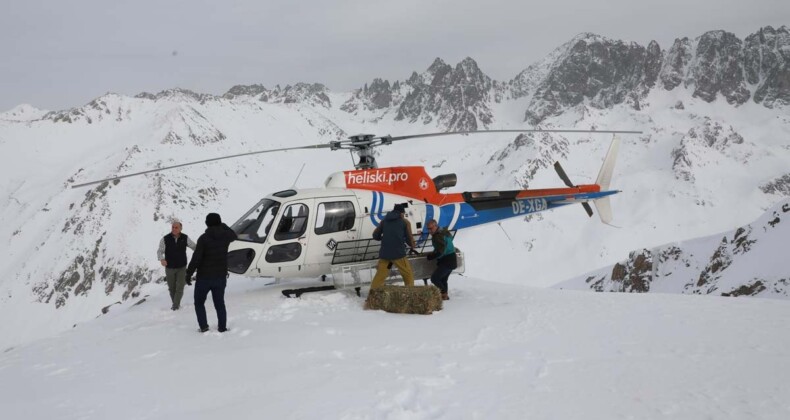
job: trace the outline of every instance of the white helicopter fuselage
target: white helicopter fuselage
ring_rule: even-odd
[[[229,264],[231,271],[253,277],[298,278],[316,277],[331,273],[331,265],[336,245],[340,242],[371,238],[377,224],[373,223],[379,216],[374,216],[374,198],[372,192],[340,188],[288,190],[270,195],[263,199],[273,201],[279,208],[271,222],[269,232],[263,224],[258,228],[263,234],[256,237],[243,234],[229,246]],[[413,199],[393,194],[381,193],[382,206],[386,205],[389,211],[395,203],[413,202],[407,209],[406,218],[414,233],[422,232],[425,216],[425,203],[414,203]],[[287,229],[292,222],[285,219],[297,220],[297,225]],[[242,272],[243,262],[249,262],[249,266]],[[240,265],[234,270],[234,262]]]

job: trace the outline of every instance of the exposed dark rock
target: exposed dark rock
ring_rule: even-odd
[[[592,34],[582,34],[563,46],[565,53],[557,54],[558,60],[544,79],[537,85],[534,96],[527,109],[524,119],[532,124],[537,124],[549,116],[561,114],[564,109],[578,105],[587,100],[591,106],[598,108],[607,108],[630,100],[632,107],[639,108],[639,102],[655,84],[661,67],[662,59],[661,50],[657,43],[653,42],[646,48],[635,43],[627,43],[612,40]]]
[[[720,276],[721,272],[732,264],[732,256],[728,249],[728,242],[726,237],[724,237],[716,251],[715,251],[708,264],[699,277],[696,283],[697,290],[711,284],[715,288],[714,282]],[[707,294],[713,291],[711,288],[707,290],[702,291]]]
[[[790,172],[777,179],[759,187],[764,193],[771,194],[776,194],[786,196],[790,196]]]
[[[663,86],[667,90],[672,90],[681,85],[686,76],[687,69],[693,57],[694,51],[694,47],[688,37],[676,39],[666,55],[662,69],[659,76]]]
[[[405,84],[410,91],[399,105],[396,120],[421,121],[427,124],[435,119],[449,131],[472,131],[482,127],[486,127],[492,123],[493,117],[488,104],[492,101],[492,91],[495,83],[480,70],[476,62],[469,57],[458,63],[454,68],[437,58],[422,76],[414,73]]]
[[[34,293],[38,295],[39,302],[49,303],[54,297],[56,309],[64,306],[72,292],[74,296],[85,295],[90,291],[94,282],[96,271],[95,267],[100,250],[103,235],[97,241],[92,250],[86,250],[85,254],[75,257],[67,269],[62,272],[53,282],[45,281],[33,286]]]
[[[357,89],[349,100],[341,106],[341,109],[347,112],[354,113],[358,108],[360,104],[366,109],[371,110],[376,110],[388,108],[393,105],[393,99],[394,93],[400,89],[400,84],[391,87],[389,81],[377,78],[372,81],[370,85],[366,84],[362,89]]]
[[[293,103],[303,103],[311,105],[317,105],[328,108],[331,106],[331,100],[327,94],[328,90],[323,84],[315,83],[311,84],[305,83],[298,83],[293,86],[289,85],[281,89],[279,85],[273,90],[263,92],[259,98],[261,102],[290,104]]]
[[[620,282],[624,281],[628,273],[627,269],[625,264],[616,263],[613,268],[611,276],[611,280]]]
[[[141,98],[155,100],[163,100],[167,99],[172,100],[193,100],[203,104],[209,101],[216,100],[216,96],[210,94],[198,93],[188,89],[178,88],[164,90],[154,95],[145,92],[137,95],[136,98]]]
[[[768,26],[760,29],[757,33],[748,36],[744,41],[744,52],[743,56],[744,70],[748,84],[757,85],[754,95],[754,101],[771,108],[775,106],[790,104],[790,30],[786,25],[776,29]]]
[[[709,102],[715,100],[718,93],[722,94],[726,99],[728,103],[739,105],[745,103],[750,97],[750,93],[745,84],[742,66],[742,41],[733,34],[725,31],[711,31],[702,35],[698,40],[694,67],[691,74],[695,88],[693,95]]]
[[[734,245],[733,254],[742,254],[748,252],[751,248],[757,241],[756,239],[750,239],[751,229],[750,225],[745,228],[743,227],[737,229],[735,234],[731,242]]]
[[[749,296],[754,296],[767,289],[763,282],[759,280],[751,284],[743,285],[736,289],[728,293],[722,293],[721,295],[726,297]]]
[[[243,96],[249,96],[251,97],[260,95],[268,91],[263,85],[259,84],[255,84],[251,85],[235,85],[224,94],[223,93],[222,97],[228,99],[232,99]]]
[[[677,179],[694,182],[693,168],[700,160],[704,160],[704,156],[707,155],[706,149],[714,149],[725,153],[731,144],[742,144],[744,141],[743,137],[730,126],[726,128],[720,123],[709,118],[705,117],[702,124],[689,130],[689,132],[682,138],[679,147],[672,150],[673,170]]]
[[[117,304],[121,304],[123,302],[119,301],[117,301],[113,303],[102,308],[101,311],[102,314],[105,314],[109,312],[111,306],[113,306]]]
[[[555,162],[566,157],[569,152],[569,143],[566,137],[548,133],[531,133],[527,134],[520,134],[506,147],[490,157],[488,163],[512,160],[507,166],[515,177],[518,184],[522,189],[527,189],[534,176],[539,170],[552,167]],[[498,171],[504,170],[506,165],[502,164]]]
[[[204,116],[196,109],[190,106],[182,106],[177,114],[172,116],[171,129],[160,143],[165,144],[175,144],[179,145],[184,144],[187,139],[193,144],[200,145],[222,142],[227,137],[220,131]]]
[[[108,94],[88,102],[85,106],[59,111],[54,111],[46,113],[42,118],[50,120],[56,123],[64,122],[67,123],[72,123],[83,120],[89,124],[113,117],[115,121],[122,121],[124,116],[128,115],[128,110],[125,111],[119,107],[111,104],[110,98],[117,98],[119,95],[112,94]]]

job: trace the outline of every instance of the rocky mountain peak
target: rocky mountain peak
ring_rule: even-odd
[[[153,100],[164,100],[187,101],[196,101],[202,104],[206,103],[207,101],[216,100],[216,96],[210,94],[198,93],[188,89],[180,88],[174,88],[161,91],[155,95],[147,92],[143,92],[135,96],[135,98],[139,98]]]
[[[687,84],[694,84],[693,96],[699,97],[707,102],[715,100],[718,93],[722,94],[728,103],[738,105],[745,103],[751,95],[745,84],[742,67],[742,41],[730,32],[718,30],[706,32],[698,38],[696,52],[694,59],[695,64],[691,70]]]
[[[549,67],[541,81],[536,83],[535,91],[524,118],[532,124],[537,124],[548,117],[562,112],[565,108],[576,106],[586,100],[592,107],[605,108],[628,101],[639,110],[639,101],[646,95],[658,76],[662,57],[657,42],[648,49],[633,42],[614,41],[604,37],[586,33],[579,35],[553,52],[554,62]]]
[[[114,93],[108,93],[94,99],[82,106],[65,110],[49,112],[42,116],[42,119],[47,119],[57,123],[74,123],[79,121],[83,121],[88,124],[109,119],[119,122],[124,120],[128,116],[129,112],[127,97],[122,96]]]
[[[396,120],[422,121],[427,124],[435,119],[448,130],[474,130],[478,128],[478,122],[487,127],[492,121],[492,115],[488,104],[491,99],[492,80],[481,71],[474,60],[467,57],[453,68],[438,57],[425,72],[415,78],[415,74],[406,82],[410,90],[399,105]]]
[[[434,61],[422,75],[419,80],[419,84],[426,84],[437,88],[443,81],[447,74],[452,71],[452,67],[446,63],[440,58],[437,57]]]
[[[297,103],[303,103],[313,105],[317,105],[328,108],[331,106],[331,101],[327,94],[329,91],[323,84],[317,83],[297,83],[294,85],[287,85],[284,89],[277,85],[274,90],[263,92],[260,97],[260,101],[272,103],[282,103],[286,104]]]
[[[254,84],[252,85],[235,85],[225,93],[222,97],[228,99],[232,99],[237,97],[250,96],[250,97],[255,96],[261,95],[263,93],[268,91],[266,87],[260,84]]]
[[[761,103],[767,107],[772,108],[778,105],[790,105],[790,30],[786,25],[775,29],[769,25],[745,38],[743,55],[745,76],[748,83],[757,86],[754,95],[755,102]]]
[[[369,84],[365,84],[363,88],[354,91],[352,97],[341,106],[341,109],[350,113],[355,113],[358,109],[362,108],[375,111],[376,110],[389,108],[393,102],[393,96],[400,88],[399,84],[391,86],[389,82],[380,78],[376,78]]]

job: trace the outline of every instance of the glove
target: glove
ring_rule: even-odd
[[[187,277],[186,280],[186,285],[191,286],[192,284],[192,279],[191,277]]]

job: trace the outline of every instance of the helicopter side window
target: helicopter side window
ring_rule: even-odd
[[[263,243],[267,236],[272,223],[280,207],[280,203],[269,199],[263,199],[235,223],[231,227],[237,234],[239,240]]]
[[[349,230],[353,228],[356,216],[353,203],[349,201],[344,201],[340,202],[332,202],[320,203],[317,208],[315,228],[315,233],[319,235]]]
[[[274,237],[277,240],[286,240],[298,238],[305,232],[307,223],[308,213],[308,209],[305,204],[297,203],[287,207],[284,212],[275,232]]]

